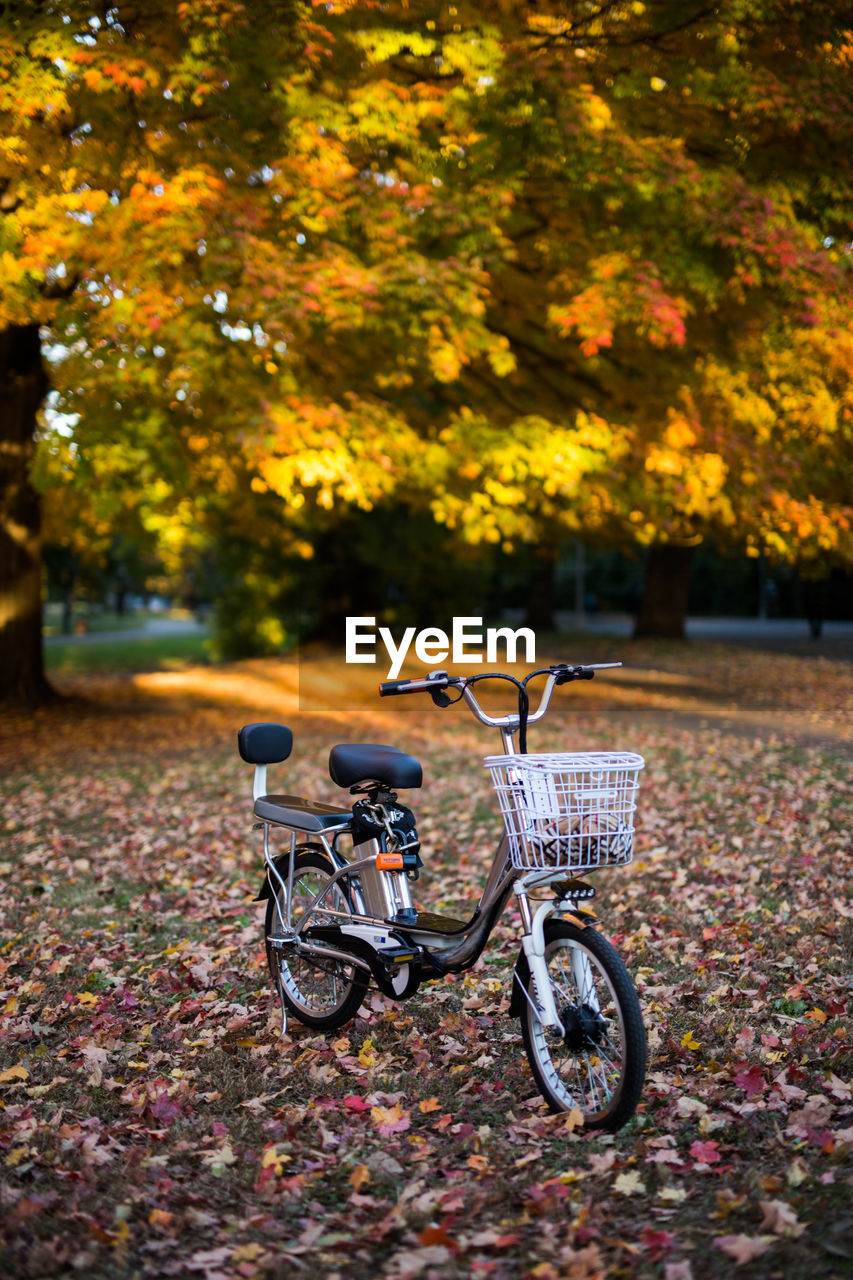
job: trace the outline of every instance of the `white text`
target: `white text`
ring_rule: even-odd
[[[429,627],[419,631],[413,626],[406,627],[398,644],[387,627],[380,626],[377,632],[375,616],[346,617],[345,637],[346,641],[345,659],[347,663],[376,664],[377,635],[390,659],[388,678],[396,680],[413,643],[416,658],[426,665],[443,662],[449,658],[454,665],[493,663],[498,662],[498,646],[502,643],[505,649],[506,661],[511,664],[519,660],[529,663],[535,663],[535,635],[531,629],[524,627],[514,630],[509,627],[483,628],[483,619],[479,617],[453,617],[451,635],[441,628]],[[519,644],[524,644],[524,658],[518,659]]]

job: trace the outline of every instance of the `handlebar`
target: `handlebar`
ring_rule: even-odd
[[[526,749],[526,726],[543,718],[549,707],[553,691],[558,685],[576,680],[590,680],[598,670],[622,667],[620,662],[584,665],[558,664],[529,673],[522,681],[503,673],[485,673],[472,676],[451,676],[443,671],[430,672],[428,676],[405,680],[387,681],[379,685],[379,696],[396,696],[419,692],[429,692],[438,706],[446,706],[463,698],[477,719],[485,725],[498,728],[504,732],[505,737],[520,729],[520,748],[523,753]],[[519,689],[519,712],[494,718],[484,711],[471,688],[473,684],[486,679],[502,679],[513,683]],[[548,675],[536,712],[530,714],[526,687],[529,681],[540,675]],[[445,691],[452,688],[460,690],[456,699],[449,698]]]

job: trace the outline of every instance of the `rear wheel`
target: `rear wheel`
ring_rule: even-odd
[[[550,921],[545,928],[545,957],[557,1011],[564,1028],[564,1034],[543,1026],[531,1002],[536,1005],[535,991],[529,973],[526,982],[527,999],[522,995],[521,1027],[524,1045],[536,1082],[551,1111],[581,1110],[585,1128],[615,1131],[628,1123],[639,1101],[645,1076],[646,1038],[636,991],[624,963],[610,943],[595,930],[560,921]]]
[[[289,858],[285,856],[278,865],[285,888],[271,875],[265,922],[266,955],[274,986],[287,1011],[304,1024],[318,1030],[330,1030],[341,1026],[352,1019],[360,1007],[369,983],[368,974],[355,966],[332,958],[303,956],[288,948],[277,948],[271,940],[284,932],[283,923],[287,918],[286,890]],[[329,861],[321,852],[297,851],[294,867],[291,909],[291,920],[294,928],[300,923],[313,900],[334,873]],[[352,912],[345,883],[339,880],[332,888],[326,900],[327,905],[337,911]],[[338,923],[334,917],[325,916],[321,910],[313,914],[312,923]]]

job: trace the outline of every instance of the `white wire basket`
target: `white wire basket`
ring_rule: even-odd
[[[638,776],[645,762],[639,754],[593,752],[496,756],[485,758],[499,802],[509,842],[512,862],[520,871],[555,870],[578,871],[628,863],[632,857]]]

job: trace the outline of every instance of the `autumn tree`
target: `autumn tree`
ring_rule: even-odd
[[[648,594],[639,629],[680,635],[683,623],[690,549],[705,537],[818,568],[832,557],[852,558],[850,203],[851,39],[841,7],[764,2],[688,8],[681,4],[515,7],[502,23],[501,59],[483,96],[473,99],[469,140],[456,140],[468,184],[489,190],[505,238],[484,261],[489,273],[488,325],[506,340],[507,369],[463,368],[464,397],[447,428],[462,462],[439,483],[435,513],[479,538],[535,540],[554,525],[589,538],[631,539],[650,548]],[[445,31],[467,11],[444,18]]]
[[[443,307],[413,287],[404,302],[420,316],[431,354],[428,366],[392,340],[385,311],[351,343],[341,343],[338,317],[318,329],[335,353],[333,378],[303,376],[302,391],[314,386],[307,413],[304,394],[278,407],[279,439],[266,439],[257,459],[261,480],[289,502],[371,501],[360,484],[364,455],[387,447],[388,484],[410,490],[421,480],[435,517],[476,542],[537,544],[545,555],[566,534],[648,548],[648,588],[638,631],[682,634],[691,550],[705,537],[819,569],[833,558],[853,559],[850,373],[850,37],[841,7],[768,0],[702,7],[660,0],[651,4],[337,5],[322,12],[341,78],[309,77],[310,113],[360,174],[369,169],[419,223],[421,245],[462,247],[470,290],[470,328],[447,332]],[[392,252],[407,252],[413,241],[392,219]],[[375,248],[349,245],[373,280]],[[340,223],[326,221],[319,232],[343,240]],[[388,102],[401,128],[388,128]],[[304,435],[313,414],[319,430]]]
[[[241,171],[230,184],[225,171],[247,119],[235,111],[211,109],[211,99],[245,104],[251,76],[248,35],[236,5],[173,5],[153,17],[141,5],[124,8],[12,3],[2,6],[3,39],[0,55],[0,110],[4,124],[0,157],[3,275],[0,297],[0,358],[3,503],[0,533],[0,694],[34,699],[45,694],[40,635],[39,503],[29,473],[38,410],[48,388],[46,343],[79,380],[79,400],[88,409],[84,428],[91,433],[86,479],[93,479],[92,455],[110,446],[120,450],[128,495],[153,483],[170,486],[193,451],[191,424],[202,414],[185,390],[200,352],[227,351],[208,318],[210,290],[235,274],[222,274],[221,240],[241,231],[242,195],[252,163],[251,141],[240,137]],[[182,413],[162,416],[168,399],[181,402]],[[289,39],[289,22],[272,37],[278,42]],[[120,376],[132,360],[134,377]]]
[[[649,560],[653,568],[710,533],[791,559],[850,558],[849,38],[841,6],[758,0],[687,9],[680,3],[525,4],[241,5],[235,0],[189,0],[164,6],[4,5],[0,79],[3,285],[0,300],[4,506],[0,534],[0,692],[36,696],[43,688],[39,646],[38,501],[26,472],[49,363],[59,411],[74,416],[75,476],[103,506],[131,503],[174,554],[204,526],[270,535],[263,494],[281,514],[276,536],[311,554],[313,512],[392,501],[420,503],[472,541],[546,543],[568,534],[669,548]],[[671,611],[648,624],[678,630]]]
[[[374,390],[405,375],[407,362],[437,368],[499,345],[479,320],[483,275],[456,233],[424,253],[411,194],[370,158],[383,139],[417,155],[420,121],[437,113],[430,93],[408,95],[382,79],[345,89],[347,73],[366,56],[358,31],[333,59],[332,34],[302,6],[217,0],[95,7],[73,2],[58,5],[11,3],[2,6],[0,190],[3,276],[0,300],[0,430],[3,504],[0,516],[0,696],[37,698],[46,694],[40,647],[39,501],[29,474],[37,417],[51,377],[60,395],[53,408],[74,420],[77,479],[104,504],[135,503],[174,551],[208,513],[243,510],[252,473],[260,490],[288,486],[290,460],[298,452],[301,478],[322,508],[335,500],[367,505],[394,487],[394,469],[418,444],[412,426]],[[336,359],[356,334],[370,351],[370,379],[342,380]]]

